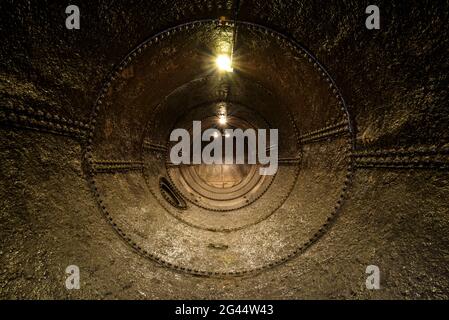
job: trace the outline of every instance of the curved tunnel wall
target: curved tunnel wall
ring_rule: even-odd
[[[447,94],[442,85],[447,79],[447,64],[440,59],[446,46],[444,12],[430,5],[425,9],[384,4],[391,13],[386,17],[384,33],[367,33],[363,28],[364,8],[349,2],[342,6],[332,3],[323,9],[311,3],[261,4],[244,1],[239,9],[239,20],[257,23],[239,28],[240,70],[236,70],[232,85],[223,87],[205,64],[216,22],[187,22],[232,15],[233,2],[161,3],[156,6],[140,3],[140,9],[86,4],[86,26],[97,32],[67,34],[60,25],[61,11],[50,3],[45,11],[35,5],[8,5],[11,34],[2,50],[2,151],[3,162],[2,259],[5,297],[43,297],[57,296],[100,297],[262,297],[299,297],[369,297],[446,296],[445,255],[447,224],[447,133],[448,113],[444,103]],[[248,206],[227,212],[207,210],[187,201],[187,209],[179,210],[167,203],[160,191],[160,176],[169,178],[163,145],[174,122],[172,110],[223,101],[252,107],[274,127],[284,123],[280,148],[281,167],[266,191]],[[61,285],[66,265],[74,263],[86,270],[83,293],[68,293]],[[369,293],[360,286],[364,283],[364,267],[379,263],[385,274],[385,291]],[[342,92],[337,91],[319,65],[325,63]],[[165,19],[154,17],[153,30],[145,25],[156,12],[166,12]],[[310,56],[295,45],[295,39],[315,54]],[[429,41],[414,37],[413,30],[428,36]],[[395,37],[401,32],[395,19],[410,33]],[[26,288],[30,282],[41,284],[33,291]],[[31,33],[22,21],[28,21],[35,27]],[[325,23],[318,12],[330,12]],[[143,42],[135,54],[121,59]],[[344,96],[349,109],[342,111]],[[172,26],[171,33],[158,33]],[[435,76],[426,78],[422,69]],[[191,273],[213,277],[192,277]],[[110,20],[97,20],[107,14]],[[350,127],[355,129],[353,142]]]
[[[95,195],[106,216],[121,236],[143,255],[168,267],[200,275],[232,276],[258,272],[285,262],[301,253],[323,233],[342,204],[351,173],[350,158],[353,142],[346,107],[334,83],[316,59],[303,48],[277,33],[261,26],[238,22],[235,27],[239,32],[237,47],[235,54],[235,75],[213,75],[215,69],[207,70],[212,53],[216,35],[222,27],[217,21],[198,21],[173,28],[146,41],[127,57],[107,84],[98,100],[92,116],[92,138],[85,150]],[[260,190],[253,186],[241,195],[245,198],[240,206],[229,198],[231,212],[226,212],[226,202],[222,205],[207,198],[204,192],[191,197],[192,188],[179,192],[179,196],[191,201],[181,210],[164,206],[159,184],[161,178],[170,179],[177,193],[184,185],[175,168],[167,170],[164,166],[168,160],[166,155],[143,155],[140,160],[134,151],[142,147],[142,138],[146,129],[150,129],[146,138],[152,152],[159,153],[168,142],[169,134],[181,117],[186,123],[216,115],[215,109],[209,114],[204,109],[189,116],[187,100],[197,105],[196,93],[203,98],[214,95],[214,89],[216,85],[228,88],[225,96],[216,90],[216,100],[226,104],[230,97],[236,103],[248,103],[255,112],[243,114],[249,122],[257,119],[256,114],[261,114],[262,118],[276,120],[280,133],[281,166],[274,177],[266,177]],[[238,80],[240,72],[250,82],[264,83],[260,86],[273,95],[270,106],[254,91],[247,93]],[[104,175],[105,171],[114,172],[115,166],[123,161],[143,165],[149,185],[148,190],[142,173],[126,173],[118,175]],[[201,91],[181,91],[177,88],[185,86],[186,79],[204,78]],[[172,102],[172,109],[165,110],[161,100],[175,91],[178,98]],[[155,130],[147,126],[147,119],[153,114],[160,127]],[[314,132],[325,126],[331,128],[322,135]],[[107,171],[105,158],[113,160]],[[273,68],[285,70],[281,76]],[[228,114],[233,114],[233,109],[228,107]],[[243,44],[253,44],[249,49]],[[298,130],[306,133],[300,136]],[[190,175],[187,181],[195,179]],[[248,99],[248,95],[258,98]]]

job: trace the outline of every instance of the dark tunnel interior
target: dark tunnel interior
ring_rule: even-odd
[[[449,109],[448,102],[449,74],[448,1],[376,1],[381,10],[381,29],[366,30],[366,2],[350,0],[334,1],[177,0],[163,1],[75,1],[81,12],[80,30],[66,30],[65,1],[5,1],[1,1],[0,138],[0,204],[0,298],[5,299],[323,299],[448,299],[449,295]],[[201,121],[201,130],[216,129],[224,146],[229,139],[225,129],[278,129],[277,170],[272,176],[260,174],[267,164],[174,164],[169,153],[176,143],[169,138],[176,127],[194,133],[194,121]],[[69,264],[80,268],[82,290],[67,290],[64,284]],[[381,273],[381,290],[366,290],[366,266],[377,265]],[[232,53],[232,70],[218,70],[215,57],[224,50]],[[269,155],[273,153],[270,136],[256,140]]]

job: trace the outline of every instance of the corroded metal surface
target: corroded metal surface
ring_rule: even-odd
[[[109,76],[111,66],[118,66],[131,49],[148,37],[175,25],[204,18],[233,17],[236,2],[224,0],[101,2],[78,0],[82,13],[82,30],[68,34],[63,25],[64,15],[61,3],[54,1],[2,1],[2,29],[4,35],[0,52],[1,210],[0,221],[1,247],[0,297],[5,298],[85,299],[238,298],[264,298],[411,299],[448,298],[447,250],[448,246],[448,187],[447,154],[449,113],[447,109],[449,69],[446,56],[449,45],[448,3],[434,2],[418,3],[378,1],[383,21],[380,31],[367,31],[364,25],[366,3],[358,1],[240,1],[239,19],[270,27],[299,41],[327,66],[346,98],[357,140],[356,151],[352,155],[355,172],[340,215],[324,227],[331,230],[303,248],[308,252],[264,272],[249,272],[247,277],[221,279],[192,276],[188,273],[210,275],[209,270],[176,265],[171,261],[148,263],[147,258],[159,261],[161,257],[137,243],[133,232],[120,227],[120,213],[131,207],[147,211],[143,219],[153,219],[151,212],[172,217],[169,223],[187,225],[194,235],[198,226],[182,220],[149,179],[142,179],[140,171],[111,171],[98,174],[91,170],[94,158],[151,162],[153,169],[144,166],[144,174],[164,174],[163,149],[152,145],[141,154],[143,142],[120,129],[119,118],[125,121],[122,127],[132,128],[126,117],[106,104],[102,106],[117,117],[104,127],[106,133],[117,133],[111,140],[123,145],[127,153],[104,146],[101,154],[93,154],[94,131],[87,127],[99,89]],[[307,191],[314,188],[310,182],[330,174],[329,168],[340,160],[324,156],[335,144],[339,154],[349,155],[341,143],[348,136],[337,134],[303,144],[301,158],[284,146],[280,166],[292,169],[301,167],[295,190],[304,184],[280,209],[286,217],[291,212],[302,212],[301,203],[323,207],[321,197]],[[276,78],[283,61],[257,59],[260,64],[279,66],[263,74],[263,70],[251,69],[261,77],[249,79],[245,90],[229,90],[226,86],[192,92],[192,99],[206,101],[220,91],[220,97],[232,99],[247,91],[245,104],[270,91],[284,104],[283,94],[290,94],[295,82]],[[331,119],[297,108],[291,114],[303,136],[345,119]],[[70,262],[79,264],[82,274],[82,290],[67,291],[64,287],[64,269]],[[383,275],[382,290],[365,290],[365,266],[378,263]],[[210,253],[232,250],[233,244],[218,241],[204,244]],[[130,192],[147,197],[154,208],[148,210],[133,198],[126,199]],[[162,79],[170,67],[157,59],[154,75]],[[124,69],[115,74],[116,80],[133,78],[138,70]],[[174,39],[172,44],[164,47],[166,59],[173,62],[170,49],[182,44]],[[89,182],[92,192],[86,188],[85,176],[98,180],[96,184]],[[155,144],[164,145],[165,137],[153,136]],[[267,112],[269,120],[276,118],[278,109],[272,108],[277,112]],[[328,184],[321,193],[325,195],[334,187]],[[274,240],[267,229],[266,242]],[[294,230],[306,229],[308,224],[302,224]],[[300,103],[310,105],[315,101],[309,99]],[[254,251],[263,251],[263,246],[256,245]],[[311,173],[312,165],[321,166]],[[209,232],[224,231],[214,227]],[[254,42],[265,44],[261,37]],[[171,245],[161,240],[160,246]],[[98,203],[92,202],[94,193]]]

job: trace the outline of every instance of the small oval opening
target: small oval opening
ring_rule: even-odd
[[[165,200],[173,206],[179,209],[183,209],[183,210],[187,208],[187,205],[183,198],[175,191],[171,184],[165,177],[161,177],[159,181],[159,183],[160,191]]]

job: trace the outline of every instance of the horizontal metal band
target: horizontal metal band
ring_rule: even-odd
[[[350,133],[349,127],[347,121],[342,121],[342,122],[329,126],[316,130],[309,132],[300,136],[299,138],[302,144],[312,143],[330,138],[330,137],[339,136]]]
[[[95,160],[91,162],[92,166],[93,173],[116,173],[132,171],[143,171],[144,166],[142,161],[124,160]]]
[[[29,107],[30,108],[18,107],[10,107],[0,106],[0,124],[4,126],[31,130],[58,135],[64,135],[78,140],[82,140],[86,139],[88,135],[89,125],[80,121],[71,119],[67,119],[56,114],[53,114]]]
[[[352,155],[356,167],[361,168],[381,168],[404,169],[425,169],[429,168],[436,169],[449,169],[449,149],[445,149],[434,146],[426,146],[424,147],[412,147],[408,148],[386,149],[356,151]]]

